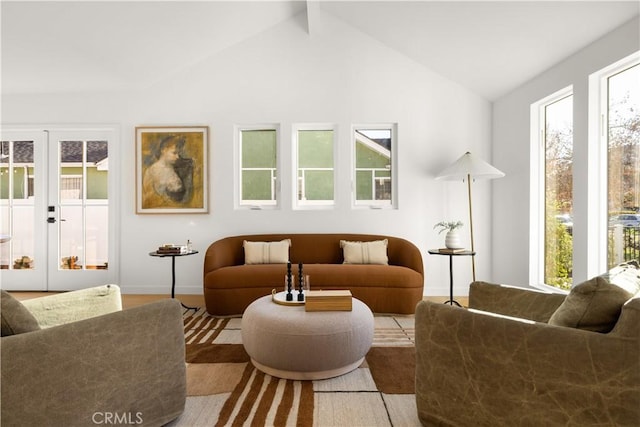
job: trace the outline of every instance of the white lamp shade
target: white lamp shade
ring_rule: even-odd
[[[482,160],[467,152],[455,162],[441,172],[436,178],[439,180],[455,180],[466,179],[468,175],[473,179],[491,179],[505,177],[504,173]]]

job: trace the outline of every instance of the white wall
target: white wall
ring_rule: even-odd
[[[534,236],[529,236],[530,211],[530,108],[531,104],[573,84],[574,102],[574,227],[574,284],[587,279],[588,264],[587,249],[595,241],[594,230],[587,227],[588,216],[594,214],[586,208],[590,190],[587,186],[589,175],[596,172],[587,169],[588,131],[588,76],[640,49],[640,21],[635,18],[545,72],[509,94],[494,102],[493,109],[493,155],[494,165],[506,173],[507,179],[496,180],[493,185],[492,272],[496,281],[517,285],[526,285],[529,281],[529,242]]]
[[[426,249],[441,247],[445,238],[431,229],[437,221],[459,219],[467,223],[466,185],[434,181],[434,176],[468,150],[490,161],[491,105],[485,99],[440,76],[320,11],[312,36],[307,33],[303,16],[296,17],[222,52],[143,91],[124,93],[14,95],[3,98],[3,122],[10,123],[116,123],[121,127],[120,246],[120,283],[125,293],[169,293],[171,263],[146,255],[164,242],[180,243],[190,239],[201,254],[176,260],[178,293],[202,293],[202,259],[208,244],[221,237],[238,234],[278,232],[349,232],[386,234],[406,238],[421,248],[425,265],[425,295],[448,295],[448,258],[427,255]],[[210,213],[205,215],[136,215],[134,187],[134,127],[145,125],[210,125]],[[350,200],[350,128],[353,123],[398,123],[399,210],[352,210]],[[276,211],[234,210],[234,124],[277,123],[281,125],[283,169],[282,208]],[[329,211],[292,211],[291,206],[291,159],[289,151],[293,123],[336,123],[339,127],[338,189],[336,209]],[[478,182],[474,189],[474,206],[478,279],[491,279],[490,248],[490,183]],[[471,278],[470,259],[456,259],[456,295],[466,295]]]

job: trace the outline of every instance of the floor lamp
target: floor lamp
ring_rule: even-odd
[[[455,162],[440,173],[436,178],[438,180],[467,180],[469,211],[471,251],[475,252],[474,243],[474,239],[472,207],[472,202],[471,181],[478,179],[492,179],[504,177],[504,173],[482,160],[473,156],[470,152],[467,152]],[[476,281],[475,270],[475,256],[472,256],[472,263],[473,281]]]

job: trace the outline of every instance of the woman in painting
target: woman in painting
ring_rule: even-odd
[[[181,156],[185,140],[175,135],[169,135],[160,141],[155,150],[155,161],[145,171],[143,177],[143,199],[147,208],[156,207],[179,206],[189,202],[192,194],[192,175],[193,167],[192,160]]]

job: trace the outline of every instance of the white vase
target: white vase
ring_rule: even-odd
[[[460,240],[460,236],[457,230],[451,230],[449,231],[448,231],[445,237],[445,244],[446,248],[453,249],[459,249],[463,247]]]

